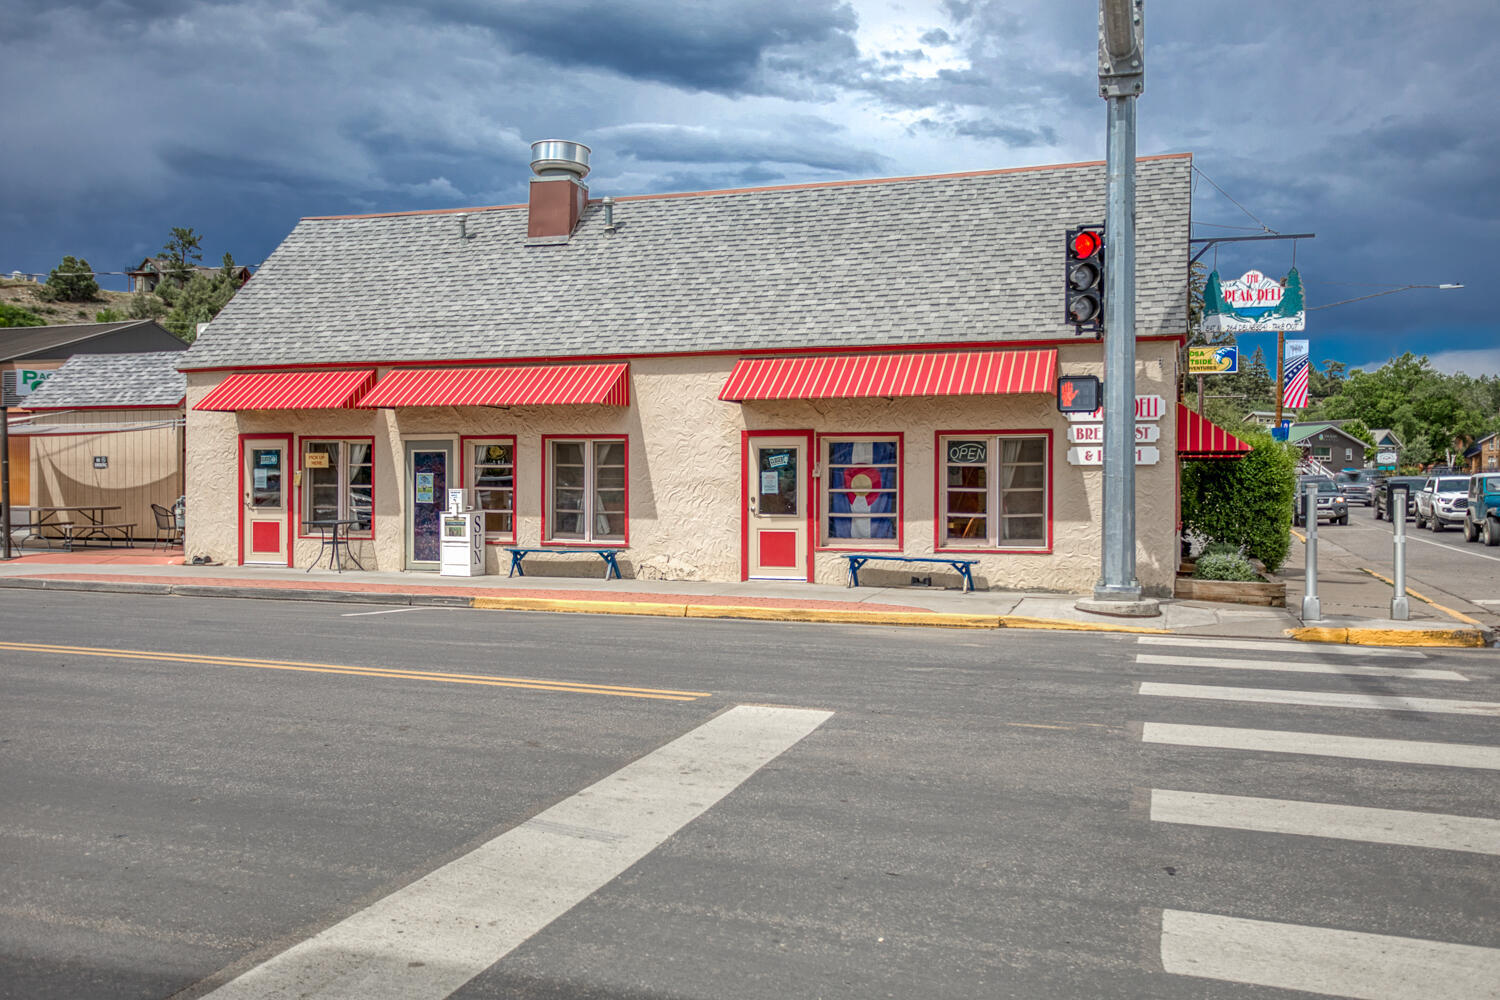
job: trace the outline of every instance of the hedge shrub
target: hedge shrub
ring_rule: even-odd
[[[1275,573],[1286,559],[1290,541],[1289,531],[1295,487],[1297,454],[1294,449],[1263,431],[1237,434],[1254,449],[1241,460],[1195,460],[1183,462],[1181,485],[1182,526],[1215,541],[1230,543],[1264,564],[1269,572]]]

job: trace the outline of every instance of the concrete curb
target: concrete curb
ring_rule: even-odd
[[[1471,628],[1431,629],[1394,629],[1306,626],[1286,630],[1286,636],[1303,642],[1402,647],[1484,648],[1490,644],[1490,636],[1486,630]]]

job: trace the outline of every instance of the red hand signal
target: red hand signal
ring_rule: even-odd
[[[1071,407],[1078,394],[1078,389],[1072,381],[1063,382],[1060,391],[1060,399],[1064,407]]]

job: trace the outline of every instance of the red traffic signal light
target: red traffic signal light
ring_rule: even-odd
[[[1104,324],[1103,307],[1104,231],[1102,226],[1082,226],[1067,231],[1065,271],[1065,321],[1073,325],[1076,332],[1101,332]]]

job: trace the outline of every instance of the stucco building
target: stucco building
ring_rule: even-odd
[[[575,155],[538,161],[528,204],[456,211],[303,219],[180,361],[187,376],[189,554],[238,563],[306,565],[320,553],[309,519],[344,519],[366,568],[436,570],[438,517],[448,488],[462,486],[485,512],[492,573],[508,567],[501,545],[556,553],[531,572],[600,575],[599,547],[615,550],[626,575],[707,580],[844,581],[844,552],[968,554],[979,586],[1089,591],[1098,578],[1102,474],[1091,432],[1056,412],[1057,374],[1103,374],[1103,345],[1064,320],[1065,231],[1104,219],[1103,163],[684,194],[591,198],[585,183],[587,149],[556,143]],[[1137,168],[1137,383],[1146,441],[1138,470],[1138,574],[1147,592],[1169,592],[1177,557],[1178,353],[1186,322],[1191,158],[1144,157]]]

